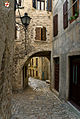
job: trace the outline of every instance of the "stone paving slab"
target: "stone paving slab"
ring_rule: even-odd
[[[47,84],[46,83],[46,82],[39,80],[31,78],[29,78],[29,87],[24,90],[24,92],[20,93],[13,94],[12,104],[12,108],[11,113],[12,111],[12,115],[11,119],[80,119],[80,117],[74,113],[72,109],[70,107],[66,102],[62,102],[57,98],[56,97],[54,93],[49,89],[49,85]]]

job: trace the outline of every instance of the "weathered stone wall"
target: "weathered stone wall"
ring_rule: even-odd
[[[5,4],[5,0],[1,0],[3,1],[0,1],[0,119],[10,119],[11,113],[11,107],[10,103],[12,102],[10,102],[11,100],[12,86],[11,85],[13,69],[12,66],[13,68],[13,51],[14,35],[14,13],[13,6],[14,8],[13,4],[14,5],[12,0],[8,0],[10,3],[10,7],[6,8],[4,2]]]
[[[54,4],[54,2],[56,2],[56,4],[54,6],[53,11],[54,9],[53,13],[53,17],[56,14],[58,14],[58,35],[55,37],[53,37],[53,57],[58,57],[61,59],[59,60],[60,66],[59,64],[60,68],[59,83],[59,95],[62,99],[63,98],[67,99],[69,95],[69,62],[68,60],[69,56],[80,55],[80,17],[79,17],[72,23],[70,24],[68,21],[68,26],[64,31],[63,26],[63,5],[65,1],[66,0],[60,1],[62,0],[57,1],[59,2],[55,1],[52,3]],[[69,19],[72,13],[72,9],[71,8],[68,14],[68,19]],[[70,8],[71,2],[72,1],[68,0],[68,9]],[[54,85],[54,74],[53,76],[53,87]]]
[[[22,9],[20,9],[21,16],[23,16],[26,11],[31,18],[32,18],[29,26],[28,27],[26,37],[27,35],[27,40],[26,47],[27,45],[27,49],[25,52],[25,34],[24,30],[21,30],[22,28],[22,26],[20,26],[20,33],[18,31],[18,35],[19,35],[15,42],[15,53],[14,62],[16,63],[14,63],[16,71],[15,69],[15,76],[13,84],[13,88],[16,89],[21,89],[23,85],[23,82],[21,76],[22,72],[21,74],[22,67],[29,57],[32,54],[36,53],[40,51],[51,51],[52,44],[51,46],[52,40],[52,13],[50,12],[45,11],[47,10],[42,11],[34,9],[32,6],[32,0],[24,0],[23,5],[24,8]],[[42,26],[46,27],[46,41],[36,41],[35,38],[35,28],[38,26]],[[15,18],[17,19],[15,20],[21,24],[21,20],[20,22],[19,18]],[[19,14],[17,9],[16,12],[16,16],[19,17]]]

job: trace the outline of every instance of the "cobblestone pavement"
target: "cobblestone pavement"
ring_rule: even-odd
[[[49,86],[46,82],[30,78],[29,79],[29,84],[30,86],[23,91],[25,92],[13,94],[12,105],[12,115],[11,119],[80,119],[80,117],[74,113],[70,107],[66,102],[62,102],[55,96],[53,92],[50,91]]]

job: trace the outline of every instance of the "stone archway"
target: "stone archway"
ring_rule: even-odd
[[[31,58],[35,56],[36,58],[36,56],[39,57],[46,57],[50,60],[51,55],[51,51],[47,51],[43,50],[45,51],[38,49],[40,50],[36,50],[32,52],[31,51],[28,55],[24,55],[26,56],[22,59],[19,59],[19,60],[16,66],[16,69],[14,81],[12,82],[13,88],[13,90],[21,90],[25,89],[23,88],[26,87],[26,86],[28,82],[25,82],[25,86],[24,87],[23,84],[23,65],[24,67],[26,63],[27,66]]]

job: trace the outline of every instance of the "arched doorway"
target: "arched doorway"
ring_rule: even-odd
[[[23,88],[23,89],[28,86],[28,78],[31,77],[46,81],[46,80],[50,80],[50,58],[51,52],[43,51],[45,52],[39,52],[34,54],[30,56],[28,60],[24,63],[22,70],[22,78],[23,86],[22,84]]]
[[[27,72],[27,67],[32,57],[46,57],[50,62],[50,67],[51,65],[51,51],[45,51],[38,49],[34,51],[29,53],[30,54],[24,55],[26,56],[22,59],[19,59],[17,66],[16,64],[16,68],[15,72],[16,70],[15,75],[13,82],[12,83],[14,92],[16,89],[18,91],[19,90],[23,90],[28,84],[28,75],[23,72]],[[50,68],[51,70],[51,67]]]

